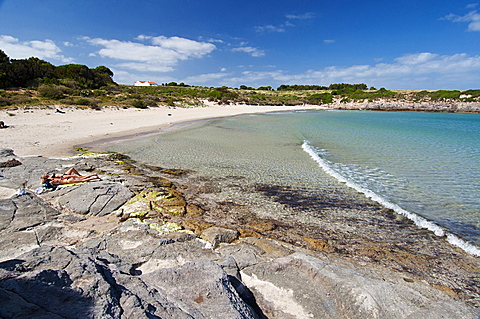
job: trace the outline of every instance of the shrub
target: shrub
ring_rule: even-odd
[[[452,91],[443,90],[439,90],[439,91],[430,92],[429,95],[430,96],[432,100],[440,100],[453,99],[457,99],[460,97],[461,93],[461,92],[456,90]]]
[[[209,92],[207,96],[210,101],[219,100],[221,99],[223,95],[222,92],[221,92],[217,90],[212,90],[214,91]]]
[[[39,95],[46,98],[52,99],[56,99],[56,100],[60,99],[64,97],[65,90],[66,88],[62,86],[58,85],[40,85],[38,89]]]
[[[11,105],[10,100],[8,98],[2,97],[0,95],[0,107],[4,106],[8,106]]]
[[[10,97],[10,100],[11,104],[26,104],[30,102],[31,101],[31,97],[24,95],[14,95]]]
[[[478,89],[474,89],[476,90],[470,89],[472,90],[468,90],[461,93],[466,94],[473,96],[471,97],[480,97],[480,90]]]
[[[332,103],[333,99],[333,95],[329,93],[317,93],[319,94],[314,94],[308,97],[307,100],[308,103],[311,104],[315,105],[326,104]]]
[[[145,101],[140,100],[136,99],[138,100],[133,100],[131,103],[132,106],[136,108],[145,109],[149,107],[143,102]]]
[[[74,103],[77,105],[91,105],[92,101],[88,99],[84,98],[78,98],[80,99],[76,99]]]

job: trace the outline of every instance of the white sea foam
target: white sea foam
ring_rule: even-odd
[[[438,225],[414,213],[410,212],[391,202],[374,192],[352,181],[334,169],[332,167],[327,160],[323,159],[319,154],[326,151],[317,151],[305,140],[301,148],[310,155],[319,165],[325,172],[341,182],[363,194],[374,201],[387,208],[391,209],[397,213],[406,217],[411,220],[420,228],[431,230],[436,235],[440,237],[446,236],[449,243],[462,249],[468,253],[476,256],[480,256],[480,249],[476,246],[462,239],[455,235],[448,232]]]

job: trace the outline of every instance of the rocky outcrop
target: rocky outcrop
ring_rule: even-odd
[[[5,318],[16,318],[20,317],[39,318],[212,318],[258,318],[252,308],[244,302],[231,283],[226,273],[215,263],[205,260],[188,263],[178,267],[160,269],[144,275],[132,275],[127,264],[110,254],[93,250],[75,250],[57,246],[46,246],[32,250],[18,258],[0,263],[0,317]]]
[[[354,101],[350,102],[342,102],[339,100],[331,104],[326,105],[328,108],[348,110],[361,110],[384,111],[413,111],[436,112],[455,112],[478,113],[480,112],[480,103],[476,102],[443,101],[425,101],[421,102],[405,100],[392,100],[387,99],[383,100],[373,101],[366,100],[359,102]]]
[[[373,267],[330,253],[336,251],[327,243],[316,238],[298,237],[308,244],[304,247],[268,238],[269,232],[280,231],[283,227],[280,221],[252,220],[245,225],[251,232],[223,224],[223,215],[217,220],[202,220],[206,212],[198,205],[190,203],[173,183],[167,183],[164,176],[145,176],[141,166],[118,160],[72,158],[67,160],[38,158],[17,158],[10,152],[4,152],[6,161],[14,157],[23,165],[0,168],[0,187],[15,189],[21,187],[26,189],[26,194],[0,199],[0,318],[288,318],[476,318],[477,310],[449,290],[434,286],[415,276],[393,271],[380,265]],[[39,187],[38,175],[49,170],[60,171],[69,166],[99,172],[104,181],[70,186],[36,195],[32,192]],[[154,175],[161,170],[151,169],[150,173]],[[124,167],[129,166],[129,174],[125,173]]]
[[[459,302],[422,286],[418,281],[411,281],[410,284],[371,278],[353,270],[331,265],[311,256],[299,253],[295,253],[286,257],[277,259],[273,261],[260,263],[243,269],[241,273],[243,282],[251,289],[264,310],[270,318],[378,318],[459,318],[463,316],[475,316],[474,312],[466,308]]]
[[[80,185],[66,186],[54,192],[50,192],[41,197],[48,200],[58,207],[72,211],[72,212],[84,215],[103,216],[109,214],[127,202],[135,194],[127,188],[119,183],[104,181],[94,183],[87,183]]]

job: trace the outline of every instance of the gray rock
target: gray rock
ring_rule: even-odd
[[[141,276],[142,279],[153,285],[158,289],[165,292],[169,297],[181,300],[188,308],[197,309],[206,318],[259,318],[248,304],[247,305],[234,288],[229,279],[227,274],[219,266],[212,262],[204,260],[192,263],[188,263],[178,267],[163,269]]]
[[[331,265],[313,257],[300,253],[296,253],[286,257],[277,259],[271,262],[264,262],[242,270],[242,279],[246,286],[252,290],[259,305],[269,318],[406,318],[451,318],[478,318],[475,310],[467,306],[463,302],[454,300],[447,294],[418,280],[410,282],[396,283],[385,280],[373,279],[352,270]]]
[[[48,197],[56,196],[57,197],[55,201],[56,204],[73,212],[85,215],[104,216],[114,211],[128,201],[134,194],[126,187],[118,183],[104,181],[99,182],[89,182],[85,184],[69,186],[61,190],[48,193]]]
[[[22,253],[37,247],[41,244],[42,239],[38,237],[37,229],[44,226],[56,218],[60,213],[31,194],[0,200],[0,244],[1,250],[0,257],[0,261],[12,258]]]
[[[129,221],[124,223],[119,227],[98,237],[90,239],[78,244],[77,247],[93,249],[110,253],[135,266],[135,271],[144,274],[152,272],[161,269],[179,266],[189,262],[194,262],[200,260],[216,260],[222,257],[210,249],[205,249],[205,242],[200,241],[193,236],[186,235],[187,239],[181,237],[174,239],[167,236],[161,235],[147,225],[137,223],[133,221]]]
[[[258,318],[249,305],[244,302],[230,283],[227,275],[219,266],[207,261],[186,264],[180,267],[159,270],[139,277],[124,271],[129,268],[118,258],[105,252],[98,255],[95,250],[70,250],[57,246],[46,246],[31,251],[16,259],[0,263],[0,317],[5,318],[146,318],[154,317],[165,318]]]
[[[4,157],[15,156],[14,151],[11,149],[0,149],[0,157]]]
[[[51,220],[56,216],[59,215],[59,212],[41,201],[37,200],[35,196],[30,194],[20,196],[10,199],[0,200],[0,219],[4,222],[0,227],[0,231],[7,228],[11,231],[22,231],[45,223]]]
[[[238,231],[221,227],[215,226],[203,230],[202,234],[201,234],[203,238],[207,240],[215,246],[219,244],[220,243],[230,243],[234,241],[238,238],[239,234]]]

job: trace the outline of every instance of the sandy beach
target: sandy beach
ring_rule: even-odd
[[[57,108],[53,107],[49,109],[9,109],[0,111],[0,121],[4,121],[8,128],[0,130],[0,149],[13,149],[17,156],[67,157],[73,154],[73,146],[89,143],[99,140],[158,131],[179,123],[210,118],[231,116],[243,114],[307,109],[303,106],[258,106],[240,105],[222,106],[211,103],[205,107],[187,108],[173,108],[161,107],[145,109],[107,107],[100,110],[72,108]]]

